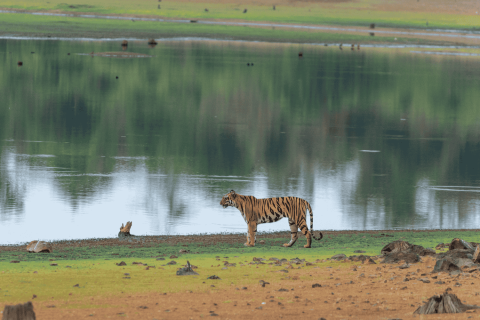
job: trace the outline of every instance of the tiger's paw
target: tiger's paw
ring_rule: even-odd
[[[287,243],[283,244],[284,247],[288,247],[291,246]]]
[[[311,248],[311,245],[304,245],[304,248]]]
[[[244,246],[250,247],[254,247],[255,246],[248,243],[244,243]]]

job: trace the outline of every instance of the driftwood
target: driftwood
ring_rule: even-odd
[[[120,227],[120,231],[119,231],[118,235],[119,239],[121,237],[133,236],[134,235],[130,234],[130,230],[132,226],[132,222],[130,221],[128,221],[124,227],[124,225],[122,222],[122,226]]]
[[[47,243],[48,242],[33,240],[35,241],[32,241],[28,244],[26,249],[28,252],[35,253],[44,252],[49,253],[53,252],[53,250],[51,244]]]
[[[24,304],[10,305],[5,305],[4,311],[3,312],[3,316],[2,320],[36,320],[35,314],[33,310],[33,306],[31,302],[30,301]]]
[[[464,305],[456,295],[445,292],[441,296],[436,295],[432,296],[424,305],[419,307],[414,313],[415,314],[455,313],[462,313],[468,310],[472,309],[476,309],[480,308],[480,307],[473,305]]]

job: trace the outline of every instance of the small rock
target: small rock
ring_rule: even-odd
[[[116,263],[117,266],[123,266],[128,265],[123,261],[119,262],[121,263]]]
[[[168,258],[172,259],[179,258],[177,256],[173,255],[172,255]]]
[[[312,285],[312,288],[322,287],[320,284],[316,283]]]
[[[213,275],[209,277],[206,279],[210,279],[221,280],[221,278],[215,275]]]

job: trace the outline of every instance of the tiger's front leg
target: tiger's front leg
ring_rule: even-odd
[[[257,225],[255,222],[249,222],[248,224],[247,243],[243,244],[246,246],[253,247],[255,246],[256,239]]]

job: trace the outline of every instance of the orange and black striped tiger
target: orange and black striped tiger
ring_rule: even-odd
[[[313,213],[310,205],[306,200],[295,197],[285,197],[258,199],[253,196],[247,196],[238,194],[232,189],[231,192],[227,193],[222,199],[220,203],[225,209],[229,206],[236,207],[241,213],[248,225],[247,242],[243,245],[253,247],[255,244],[257,228],[257,224],[276,222],[284,217],[288,217],[291,231],[291,241],[283,246],[288,247],[292,246],[298,238],[298,228],[307,237],[307,244],[303,247],[311,249],[312,236],[316,240],[320,240],[324,237],[320,231],[320,239],[313,236]],[[309,232],[306,222],[306,210],[309,209],[311,226]]]

